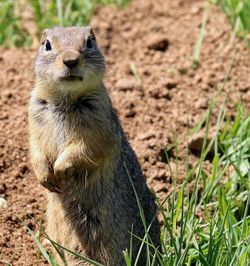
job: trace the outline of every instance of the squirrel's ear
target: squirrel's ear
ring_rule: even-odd
[[[85,26],[85,30],[87,28],[87,32],[89,33],[89,37],[92,37],[90,38],[95,39],[95,35],[93,31],[92,27],[88,26],[86,27]]]
[[[45,41],[47,37],[47,35],[48,29],[44,29],[44,30],[41,37],[40,43],[43,44]]]
[[[97,39],[95,37],[95,35],[92,28],[90,28],[90,35],[93,39]]]

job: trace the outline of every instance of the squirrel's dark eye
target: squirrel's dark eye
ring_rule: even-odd
[[[86,42],[86,46],[88,49],[93,48],[93,46],[92,41],[89,37]]]
[[[47,51],[52,50],[51,44],[50,44],[49,40],[46,40],[45,47],[46,52]]]

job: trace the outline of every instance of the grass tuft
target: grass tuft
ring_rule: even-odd
[[[238,30],[237,32],[239,37],[243,38],[248,44],[250,47],[250,41],[249,37],[250,29],[250,1],[248,0],[214,0],[211,2],[218,4],[222,9],[228,17],[232,25],[237,25]]]

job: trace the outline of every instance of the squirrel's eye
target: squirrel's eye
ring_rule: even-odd
[[[88,49],[93,48],[93,46],[92,41],[89,37],[86,42],[86,46]]]
[[[46,52],[47,51],[52,50],[51,44],[50,44],[49,40],[46,40],[45,47]]]

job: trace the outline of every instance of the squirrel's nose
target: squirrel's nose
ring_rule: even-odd
[[[75,58],[77,59],[69,60],[63,60],[63,62],[69,69],[73,69],[74,68],[78,65],[79,59],[80,58]]]
[[[69,49],[69,50],[64,51],[62,55],[62,60],[64,64],[65,65],[70,69],[72,70],[74,68],[78,65],[80,58],[80,53],[77,51]]]

